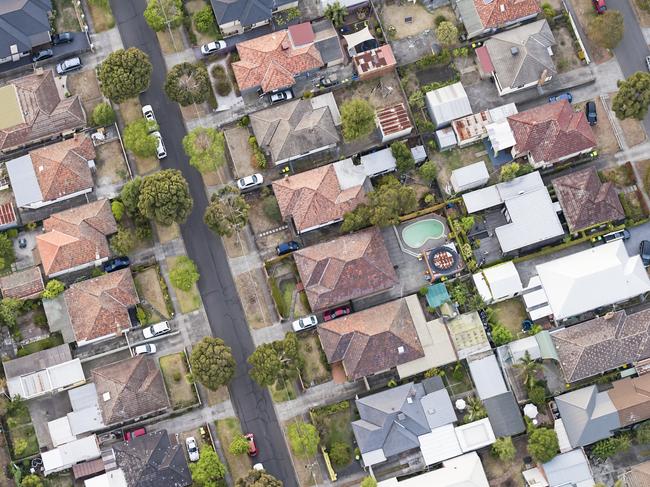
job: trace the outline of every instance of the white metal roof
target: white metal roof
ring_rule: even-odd
[[[450,180],[455,191],[457,192],[479,186],[486,183],[489,179],[489,173],[484,161],[478,161],[478,162],[453,170],[451,174]]]
[[[351,188],[361,186],[367,178],[364,172],[364,168],[360,165],[355,165],[350,157],[340,161],[334,162],[333,165],[339,184],[341,190],[345,190]]]
[[[549,483],[549,487],[560,487],[569,485],[584,486],[594,486],[594,480],[591,473],[590,465],[583,450],[579,448],[558,455],[548,462],[543,464],[543,468]]]
[[[550,316],[553,312],[550,306],[546,305],[535,309],[528,310],[528,314],[533,321],[546,317]]]
[[[479,456],[474,452],[472,452],[444,461],[441,468],[399,481],[395,477],[378,483],[378,487],[489,487],[488,481]]]
[[[439,427],[424,435],[418,437],[422,454],[426,465],[431,465],[462,454],[462,451],[457,438],[453,424],[449,424]]]
[[[518,271],[512,261],[490,267],[483,270],[479,273],[473,275],[475,283],[479,282],[482,284],[477,284],[477,288],[480,286],[479,292],[485,301],[498,301],[509,296],[523,292],[523,286]]]
[[[366,176],[373,177],[374,175],[396,170],[396,161],[389,147],[375,152],[361,156],[360,161]]]
[[[17,377],[12,377],[7,380],[7,385],[11,398],[19,395],[23,398],[32,398],[49,392],[55,390],[70,386],[84,381],[85,378],[79,358],[69,361]]]
[[[20,207],[33,203],[43,201],[43,196],[40,187],[33,165],[31,156],[28,154],[6,162],[5,166],[10,179],[16,203]]]
[[[80,462],[97,458],[100,456],[100,450],[97,441],[96,436],[92,435],[62,445],[54,449],[45,452],[41,454],[45,475],[69,468],[73,465]]]
[[[435,133],[438,143],[440,149],[445,149],[451,147],[456,146],[458,142],[457,141],[456,135],[452,127],[446,127],[436,131]]]
[[[516,141],[513,133],[507,120],[504,120],[489,124],[486,128],[490,142],[494,150],[498,152],[502,150],[510,148],[516,145]]]
[[[84,487],[128,487],[124,474],[123,469],[115,469],[98,476],[88,479],[84,481]]]
[[[76,383],[85,381],[84,373],[79,359],[74,359],[71,361],[62,363],[54,366],[47,369],[50,376],[53,390],[72,385]]]
[[[496,439],[489,420],[488,418],[484,418],[484,419],[456,427],[456,434],[460,445],[463,452],[473,451],[484,447],[494,443]]]
[[[566,452],[571,450],[572,448],[569,440],[568,435],[564,426],[561,418],[555,420],[554,425],[554,429],[557,434],[560,452]]]
[[[368,466],[373,465],[387,460],[382,449],[378,449],[376,450],[370,451],[362,454],[362,458],[365,465]]]
[[[469,100],[462,83],[458,82],[426,93],[426,100],[429,111],[434,121],[438,126],[442,126],[456,119],[463,117],[472,113],[472,109]]]
[[[70,425],[67,417],[64,416],[55,420],[48,422],[48,428],[51,440],[55,447],[77,439],[70,429]]]
[[[541,351],[537,339],[533,336],[529,336],[509,343],[507,344],[513,363],[518,363],[520,359],[524,357],[527,351],[533,360],[541,358]]]
[[[507,119],[507,117],[511,116],[518,113],[518,110],[515,103],[510,103],[489,109],[488,112],[493,123],[494,122],[499,122]]]
[[[468,360],[469,369],[479,397],[482,401],[486,399],[508,392],[508,389],[503,378],[500,366],[494,354],[491,354],[478,360]]]
[[[503,202],[496,185],[492,185],[478,190],[467,193],[462,196],[466,208],[469,214],[490,208],[502,204]]]

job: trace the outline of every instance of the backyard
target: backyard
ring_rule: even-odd
[[[520,298],[513,298],[495,304],[491,306],[496,314],[496,321],[504,326],[512,332],[515,337],[519,337],[522,333],[522,323],[527,317],[525,307]]]
[[[96,166],[96,175],[98,186],[117,184],[127,180],[129,174],[120,143],[118,139],[95,146],[96,156],[95,162]]]
[[[141,300],[140,306],[143,308],[147,317],[146,324],[156,323],[170,318],[173,314],[173,305],[170,299],[167,287],[161,276],[158,265],[154,265],[137,271],[134,278],[137,292]]]
[[[456,148],[442,152],[435,152],[431,155],[430,160],[434,161],[438,167],[438,174],[437,179],[441,188],[445,191],[449,188],[451,173],[454,170],[482,160],[485,162],[488,172],[496,178],[496,174],[490,161],[483,144],[479,143],[462,148]]]
[[[215,423],[218,438],[224,452],[229,471],[234,482],[235,480],[245,476],[251,468],[251,464],[248,455],[235,455],[229,452],[229,446],[235,437],[243,434],[238,418],[227,418],[223,420],[217,420]]]
[[[343,468],[352,463],[353,457],[353,453],[355,448],[354,437],[350,423],[354,420],[353,409],[350,405],[350,401],[342,401],[342,402],[310,410],[310,415],[314,424],[318,430],[320,435],[321,443],[329,453],[334,443],[345,443],[349,448],[350,454],[350,458],[347,464],[334,465],[334,469]]]
[[[66,87],[71,94],[75,94],[80,97],[84,110],[89,117],[92,114],[93,110],[103,99],[100,90],[99,84],[96,75],[95,70],[87,70],[80,72],[71,74],[67,76],[66,83]]]
[[[56,11],[55,27],[57,32],[73,31],[73,32],[81,30],[80,28],[73,2],[75,0],[54,0],[53,4]]]
[[[465,393],[473,390],[473,383],[465,366],[464,363],[459,361],[459,362],[448,364],[442,367],[441,369],[443,373],[442,377],[451,397]]]
[[[509,461],[502,461],[492,454],[490,449],[484,449],[479,452],[486,475],[490,486],[509,487],[523,487],[525,484],[521,471],[524,464],[524,459],[528,454],[526,442],[528,438],[524,435],[517,438],[513,438],[513,443],[516,449],[516,454],[515,458]]]
[[[189,371],[186,362],[185,354],[181,352],[160,357],[159,361],[165,384],[170,400],[173,409],[176,410],[188,407],[197,403],[198,399],[194,386],[188,382],[187,375]]]
[[[88,0],[88,5],[93,22],[95,32],[102,32],[114,27],[115,22],[109,2],[109,0]]]
[[[7,406],[6,419],[11,447],[12,454],[12,458],[17,459],[27,457],[35,454],[39,451],[37,438],[28,408],[22,399],[10,401]]]
[[[305,387],[309,387],[323,383],[331,380],[331,374],[328,369],[327,362],[321,347],[317,332],[315,330],[302,332],[298,334],[298,346],[299,352],[303,359],[305,364],[301,372],[302,381]]]
[[[390,32],[394,29],[391,39],[397,40],[416,35],[428,29],[434,29],[434,24],[435,16],[419,3],[399,3],[383,4],[381,11],[381,15],[385,28]],[[455,18],[449,6],[436,10],[436,15],[444,15],[449,19]]]
[[[20,347],[17,352],[17,356],[20,357],[32,354],[33,353],[52,348],[64,344],[63,339],[61,333],[53,333],[50,337],[30,343]]]
[[[174,289],[180,308],[181,313],[188,313],[197,309],[201,306],[201,300],[196,283],[193,283],[191,288],[188,292],[174,287]],[[174,256],[172,257],[167,257],[166,261],[168,269],[172,269],[180,257],[181,256]]]

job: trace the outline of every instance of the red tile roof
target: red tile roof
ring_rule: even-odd
[[[291,86],[295,83],[295,76],[305,72],[321,67],[323,63],[320,53],[313,44],[304,47],[296,48],[292,46],[287,31],[283,30],[242,42],[236,45],[241,60],[231,64],[240,90],[244,90],[260,86],[264,92]]]
[[[397,104],[383,108],[377,111],[376,118],[380,129],[383,135],[386,136],[412,128],[413,126],[411,122],[407,111],[403,103]]]
[[[0,287],[3,298],[28,299],[32,299],[40,295],[44,288],[44,284],[39,266],[15,272],[0,278]]]
[[[300,24],[294,25],[288,27],[289,36],[291,40],[294,47],[298,47],[313,43],[315,39],[315,35],[312,27],[310,22],[304,22]]]
[[[545,104],[508,117],[508,121],[516,141],[515,149],[516,155],[523,155],[530,154],[536,167],[543,164],[551,164],[559,161],[573,154],[592,149],[596,146],[595,136],[582,111],[575,112],[569,102],[564,99],[558,102]]]
[[[486,46],[484,45],[475,50],[480,66],[484,73],[488,74],[493,73],[495,69],[488,51]]]
[[[13,204],[12,202],[8,202],[0,205],[0,226],[8,225],[17,222],[17,219]]]
[[[365,51],[353,57],[353,62],[359,74],[366,74],[375,70],[396,66],[396,61],[392,49],[388,43],[375,49]]]
[[[507,24],[526,17],[539,13],[541,10],[537,0],[494,0],[490,2],[483,0],[474,0],[474,4],[482,24],[484,28],[490,28],[501,27]]]

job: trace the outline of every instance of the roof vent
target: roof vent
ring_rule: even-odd
[[[105,403],[111,399],[110,392],[106,391],[108,392],[103,393],[102,397]]]
[[[513,45],[510,50],[512,56],[514,56],[518,55],[519,51],[518,47],[514,47]]]
[[[398,352],[398,354],[402,354],[406,351],[405,350],[403,346],[398,346],[397,350]]]
[[[431,408],[427,410],[427,414],[432,415],[434,415],[436,412],[437,411],[433,408]]]
[[[407,397],[407,403],[412,404],[413,402],[413,401],[412,397],[408,396],[410,397]]]
[[[405,420],[406,418],[405,414],[401,413],[400,412],[397,416],[397,419],[401,421]]]
[[[39,172],[40,172],[44,171],[44,167],[45,166],[41,165],[39,167]]]
[[[501,12],[505,12],[505,5],[503,4],[500,5],[500,10]]]
[[[486,5],[488,5],[492,3],[494,1],[492,0],[483,0],[483,3]]]

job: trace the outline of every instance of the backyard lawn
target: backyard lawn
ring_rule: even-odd
[[[450,179],[452,171],[479,161],[484,160],[489,173],[493,172],[492,165],[486,153],[485,147],[480,143],[461,148],[456,148],[442,152],[436,152],[432,155],[431,160],[435,161],[439,169],[438,176],[438,182],[443,190],[449,186]]]
[[[448,364],[441,368],[445,372],[443,379],[447,386],[452,397],[459,394],[473,390],[473,383],[467,371],[462,362],[457,362],[455,363]]]
[[[517,338],[522,332],[522,323],[527,317],[525,307],[520,298],[515,298],[503,301],[491,306],[496,313],[496,321],[508,328]]]
[[[8,410],[6,414],[6,421],[9,431],[9,437],[11,445],[12,455],[14,459],[27,457],[38,453],[39,449],[35,431],[31,421],[31,417],[28,409],[24,402],[15,403]]]
[[[26,345],[19,348],[17,353],[18,357],[29,355],[36,352],[52,348],[57,346],[63,344],[63,339],[61,333],[53,333],[50,337],[30,343]]]
[[[193,284],[190,291],[184,291],[180,289],[174,288],[175,293],[179,303],[181,313],[188,313],[197,309],[201,306],[201,299],[196,284]],[[179,256],[165,258],[169,269],[173,268]]]
[[[314,331],[309,332],[305,331],[298,334],[298,344],[299,352],[303,359],[305,364],[303,370],[301,371],[303,384],[308,387],[323,383],[331,380],[331,374],[325,364],[325,360],[317,333]]]
[[[245,476],[251,468],[251,463],[247,455],[235,455],[229,452],[229,446],[235,437],[243,434],[238,418],[227,418],[215,422],[218,438],[221,444],[226,457],[226,461],[233,481]]]
[[[484,449],[479,452],[486,475],[491,486],[510,487],[523,487],[525,483],[521,473],[524,462],[524,457],[528,455],[526,444],[527,438],[525,435],[517,438],[513,438],[513,443],[516,449],[516,455],[514,459],[509,461],[503,461],[492,455],[490,449]]]
[[[158,267],[153,266],[136,273],[135,278],[136,289],[142,301],[141,305],[148,310],[150,315],[147,323],[156,323],[171,318],[173,311],[173,306],[169,298],[168,292],[163,280],[161,280]],[[166,288],[163,290],[162,285]]]
[[[188,382],[186,376],[189,371],[187,367],[184,354],[182,352],[164,356],[159,359],[161,370],[173,410],[187,407],[197,403],[198,399],[193,385]]]

